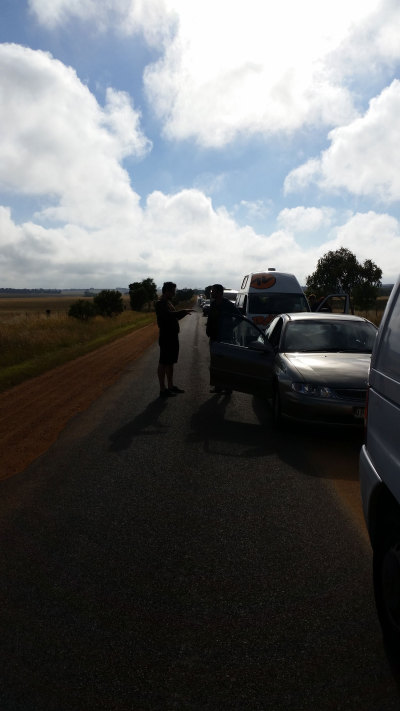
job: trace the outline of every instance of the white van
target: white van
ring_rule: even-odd
[[[373,551],[373,579],[376,605],[386,646],[398,655],[400,651],[400,277],[389,298],[378,333],[371,360],[367,405],[365,442],[360,455],[360,483],[364,514]]]
[[[310,311],[310,307],[301,287],[295,276],[287,273],[278,272],[271,268],[266,272],[252,273],[244,277],[236,299],[236,305],[240,312],[262,328],[266,327],[277,314],[288,312],[301,312]]]

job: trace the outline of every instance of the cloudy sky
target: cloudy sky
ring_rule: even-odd
[[[294,273],[302,283],[324,253],[345,246],[361,260],[372,259],[381,267],[385,284],[398,278],[400,247],[400,3],[396,0],[235,0],[9,0],[0,3],[0,287],[118,288],[151,276],[158,284],[171,279],[181,287],[202,287],[215,281],[237,289],[244,274],[270,267]]]

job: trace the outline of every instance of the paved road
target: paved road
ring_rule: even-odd
[[[1,624],[0,711],[198,711],[285,711],[320,710],[389,711],[400,708],[397,687],[383,651],[370,582],[371,554],[355,498],[360,434],[292,427],[278,434],[271,429],[268,408],[251,397],[235,393],[229,398],[209,394],[207,345],[202,315],[194,314],[183,321],[177,381],[187,392],[173,399],[160,402],[155,378],[158,350],[154,346],[85,413],[74,419],[51,450],[21,475],[0,483],[1,531]]]

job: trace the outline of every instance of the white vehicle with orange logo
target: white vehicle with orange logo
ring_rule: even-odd
[[[310,307],[301,287],[295,276],[287,273],[277,272],[272,268],[267,271],[249,274],[244,277],[236,299],[236,306],[240,312],[261,328],[265,328],[277,314],[299,312],[310,312]]]

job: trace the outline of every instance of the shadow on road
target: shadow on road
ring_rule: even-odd
[[[271,441],[265,435],[265,431],[256,425],[227,419],[226,412],[230,402],[230,395],[222,393],[216,394],[204,403],[192,417],[190,424],[192,430],[188,437],[188,442],[203,442],[205,452],[224,456],[244,458],[255,457],[261,457],[271,453]]]
[[[159,417],[167,405],[165,399],[157,398],[155,401],[151,402],[145,410],[131,421],[127,423],[122,427],[110,435],[110,445],[109,450],[114,452],[124,450],[129,448],[135,436],[142,434],[147,430],[145,433],[149,435],[162,434],[167,430],[167,426],[160,423]]]
[[[270,406],[265,401],[259,398],[253,397],[253,409],[260,422],[268,433],[269,444],[274,448],[280,459],[308,476],[330,479],[358,481],[358,459],[364,436],[363,427],[316,424],[286,420],[278,427],[273,426]]]

